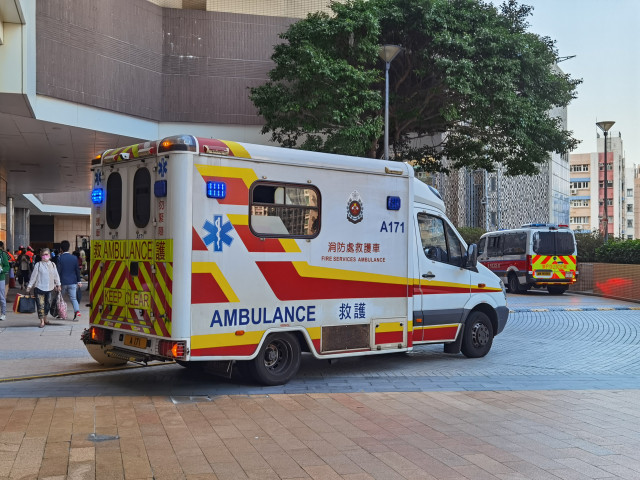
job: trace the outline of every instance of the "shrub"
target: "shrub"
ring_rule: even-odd
[[[633,264],[640,264],[640,240],[612,240],[596,249],[596,261],[606,263]]]
[[[467,244],[467,245],[471,245],[473,243],[478,243],[481,236],[487,232],[483,228],[475,227],[459,227],[458,231]]]
[[[603,236],[597,231],[586,233],[575,233],[575,237],[577,245],[577,256],[579,262],[596,262],[596,250],[604,244]]]

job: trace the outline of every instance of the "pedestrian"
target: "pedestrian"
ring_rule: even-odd
[[[81,315],[77,298],[77,292],[81,285],[81,276],[77,260],[75,256],[69,253],[70,245],[70,241],[63,240],[60,245],[61,254],[59,255],[57,267],[60,279],[61,287],[61,295],[63,295],[63,302],[65,293],[68,296],[73,308],[74,314],[73,321],[77,321]]]
[[[38,317],[40,321],[39,327],[42,328],[49,322],[46,319],[47,313],[50,309],[51,295],[52,291],[60,291],[60,278],[57,270],[55,266],[50,260],[50,250],[47,248],[43,248],[40,253],[41,261],[36,264],[32,273],[27,288],[27,293],[29,293],[33,287],[36,300]]]
[[[9,278],[9,268],[10,270],[9,262],[9,258],[7,254],[4,250],[4,242],[0,241],[0,321],[4,321],[6,318],[6,296],[5,285]]]
[[[29,281],[32,268],[31,260],[27,253],[26,249],[23,247],[20,251],[17,261],[18,265],[18,277],[20,285],[22,290],[26,287]]]

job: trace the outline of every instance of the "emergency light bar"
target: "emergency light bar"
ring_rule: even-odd
[[[222,182],[211,181],[207,181],[206,188],[206,194],[208,198],[223,199],[226,197],[226,183]]]

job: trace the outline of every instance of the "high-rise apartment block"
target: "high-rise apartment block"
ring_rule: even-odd
[[[570,155],[570,226],[574,231],[587,232],[597,230],[604,233],[605,192],[604,147],[604,137],[599,136],[597,143],[597,152]],[[627,238],[634,237],[633,231],[628,231],[627,210],[630,203],[633,216],[633,184],[629,185],[625,180],[625,160],[621,133],[609,132],[607,139],[606,209],[608,218],[608,232],[610,237]],[[633,228],[633,218],[631,218],[631,228]]]

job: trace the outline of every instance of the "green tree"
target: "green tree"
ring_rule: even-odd
[[[498,9],[480,0],[351,0],[344,3],[332,3],[333,15],[315,13],[294,24],[281,36],[284,42],[276,46],[272,58],[275,63],[267,83],[251,89],[250,97],[265,122],[262,133],[271,133],[272,140],[284,146],[336,153],[381,158],[383,153],[384,64],[378,57],[378,47],[383,44],[400,44],[405,49],[390,65],[390,147],[396,160],[413,160],[426,170],[446,170],[442,159],[447,158],[450,166],[493,169],[500,162],[511,175],[536,173],[539,165],[547,161],[549,152],[568,153],[578,144],[570,132],[562,129],[560,119],[549,117],[550,109],[570,103],[580,82],[554,68],[558,55],[553,40],[528,31],[527,18],[532,8],[510,0]]]
[[[458,227],[457,230],[468,245],[479,242],[481,236],[487,232],[483,228],[475,227]]]

